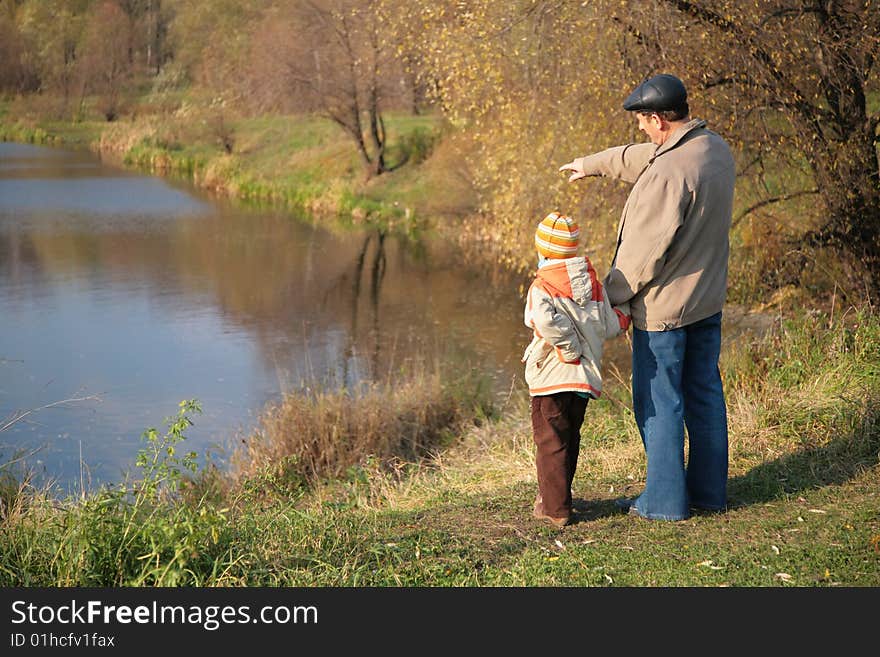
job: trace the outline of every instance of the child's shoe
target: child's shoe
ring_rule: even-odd
[[[553,525],[558,528],[561,528],[571,523],[571,514],[563,517],[553,517],[545,514],[542,500],[540,494],[536,498],[534,505],[533,512],[534,517],[538,519],[547,520]]]

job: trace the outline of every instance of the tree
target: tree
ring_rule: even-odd
[[[17,9],[16,20],[20,33],[29,47],[40,86],[40,90],[61,96],[61,114],[66,112],[77,81],[78,48],[84,27],[86,14],[93,0],[27,0]]]
[[[0,11],[0,62],[4,62],[0,69],[0,91],[8,90],[15,92],[30,91],[35,89],[38,85],[38,80],[29,60],[27,43],[20,33],[15,22],[14,7],[11,15]]]
[[[599,183],[586,195],[583,187],[568,185],[557,171],[559,165],[590,150],[612,145],[633,136],[631,128],[614,109],[623,84],[619,50],[619,29],[602,14],[583,9],[580,3],[562,3],[557,0],[515,0],[503,3],[492,0],[473,0],[455,4],[416,0],[403,11],[392,12],[394,30],[413,60],[418,62],[422,84],[431,89],[436,103],[465,137],[458,141],[460,169],[468,174],[480,197],[480,221],[466,222],[459,230],[464,246],[475,245],[483,252],[491,250],[499,263],[524,270],[534,265],[533,237],[536,223],[555,208],[576,216],[590,230],[584,230],[584,241],[591,255],[611,256],[616,223],[624,197],[616,187]]]
[[[416,6],[396,23],[423,63],[444,110],[476,143],[474,174],[487,217],[497,222],[499,241],[527,245],[530,226],[549,205],[565,208],[590,221],[590,246],[603,253],[608,235],[606,218],[619,216],[620,188],[600,182],[576,187],[583,201],[560,184],[554,165],[581,154],[624,141],[643,141],[619,103],[629,90],[655,72],[677,73],[691,90],[692,115],[704,118],[735,145],[740,160],[735,266],[746,272],[747,250],[771,270],[762,283],[774,286],[803,281],[817,248],[839,255],[834,274],[849,276],[851,291],[865,286],[874,293],[880,292],[880,185],[877,149],[880,35],[880,7],[868,0],[647,0],[597,0],[587,3],[566,3],[553,0],[515,0],[509,3],[472,0],[455,5],[415,0]],[[754,226],[755,212],[763,219],[779,207],[786,210],[785,222],[778,220],[778,250],[767,249],[761,237],[775,237],[772,231]],[[531,264],[529,246],[515,249],[500,246],[513,263]],[[618,211],[609,215],[607,202],[588,196],[605,197]]]
[[[168,55],[166,51],[166,41],[170,17],[168,12],[163,10],[161,0],[149,0],[147,14],[147,26],[148,30],[146,64],[148,69],[158,75]]]
[[[383,114],[386,104],[395,94],[393,88],[400,85],[403,70],[386,42],[388,22],[380,4],[372,0],[295,0],[283,6],[283,12],[271,12],[258,27],[254,41],[253,68],[265,83],[260,98],[265,102],[273,102],[266,95],[267,88],[277,91],[271,95],[277,103],[279,95],[294,100],[297,108],[316,111],[338,124],[354,142],[368,175],[375,176],[400,166],[402,161],[391,167],[386,160],[387,136]]]
[[[167,55],[165,42],[170,14],[168,10],[163,11],[163,5],[162,0],[117,0],[120,7],[129,19],[131,25],[129,51],[129,60],[132,67],[143,65],[150,74],[157,76]]]
[[[759,169],[767,158],[790,154],[789,163],[803,163],[809,181],[800,189],[775,190],[744,210],[742,216],[753,209],[805,195],[819,196],[821,215],[790,242],[799,252],[780,273],[778,282],[797,281],[804,266],[805,248],[829,247],[846,261],[854,278],[860,278],[873,293],[880,292],[880,168],[877,148],[880,113],[869,110],[868,95],[879,91],[876,62],[880,49],[880,7],[869,0],[776,0],[751,4],[726,0],[654,0],[648,3],[631,2],[615,15],[634,46],[641,47],[654,67],[676,70],[690,81],[697,96],[707,96],[707,105],[727,113],[730,133],[751,157],[751,166]],[[653,32],[650,26],[660,24],[662,29]]]
[[[236,100],[243,87],[242,81],[247,77],[245,66],[250,48],[252,26],[269,4],[271,0],[252,0],[246,3],[235,0],[163,0],[162,10],[172,16],[168,26],[168,46],[176,62],[186,72],[188,77],[227,100]]]
[[[98,94],[100,110],[108,122],[118,117],[122,93],[130,77],[132,67],[130,54],[131,32],[131,22],[117,3],[112,0],[103,0],[90,12],[82,43],[83,54],[80,63],[84,93],[91,91]]]

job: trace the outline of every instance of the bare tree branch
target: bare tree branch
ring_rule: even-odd
[[[734,35],[741,43],[748,44],[751,58],[764,69],[791,100],[787,100],[781,95],[778,99],[787,107],[795,111],[812,124],[817,134],[821,136],[820,121],[831,117],[826,110],[806,101],[805,96],[779,68],[771,56],[762,46],[753,35],[749,34],[742,26],[722,16],[716,12],[698,3],[687,0],[661,0],[682,12],[700,21],[718,28],[725,32]]]
[[[491,34],[487,34],[485,38],[493,38],[502,36],[513,29],[516,26],[520,24],[539,11],[544,14],[556,11],[565,4],[565,0],[559,0],[550,4],[546,2],[536,3],[527,8],[520,14]]]
[[[786,201],[802,196],[816,194],[820,193],[818,189],[813,189],[809,190],[803,190],[766,199],[754,204],[740,213],[731,223],[731,229],[735,227],[742,219],[758,209],[774,203]]]
[[[774,12],[770,13],[762,19],[759,25],[763,30],[772,20],[791,16],[801,16],[810,13],[819,13],[823,10],[814,4],[813,6],[805,6],[794,8],[782,8]]]

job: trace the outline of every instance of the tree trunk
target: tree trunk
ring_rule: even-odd
[[[815,235],[818,244],[824,242],[840,251],[858,273],[864,275],[873,292],[880,291],[880,173],[875,134],[877,121],[869,118],[866,103],[864,53],[856,49],[857,39],[848,38],[859,30],[858,22],[839,8],[829,3],[818,12],[819,26],[819,47],[816,51],[816,64],[825,98],[833,120],[825,121],[817,140],[819,156],[810,158],[816,182],[829,216],[826,226]]]
[[[370,118],[370,131],[375,153],[372,164],[371,171],[371,175],[379,175],[387,171],[384,155],[385,155],[386,141],[384,123],[377,107],[377,99],[374,91],[370,99],[370,106],[369,110]]]
[[[864,276],[868,285],[876,292],[880,291],[880,179],[877,175],[880,171],[872,122],[865,120],[861,129],[850,134],[846,140],[828,143],[822,156],[811,158],[816,184],[826,208],[828,220],[822,228],[807,234],[805,241],[815,246],[831,246],[847,259],[855,271]]]
[[[374,151],[373,166],[371,170],[372,175],[377,176],[387,171],[385,160],[386,137],[384,124],[379,108],[378,72],[379,62],[379,46],[375,23],[373,21],[369,36],[371,63],[369,70],[367,97],[367,111],[369,112],[370,130]],[[374,17],[370,20],[375,21]]]
[[[836,251],[871,295],[880,294],[880,164],[876,148],[878,117],[868,112],[865,91],[875,66],[878,14],[867,2],[802,2],[800,9],[770,6],[778,3],[754,3],[754,9],[736,13],[723,10],[729,4],[688,0],[662,0],[687,17],[719,31],[719,38],[730,38],[731,53],[751,60],[755,106],[779,107],[785,113],[800,152],[806,157],[824,206],[819,227],[791,240],[797,247],[828,247]],[[784,280],[798,281],[808,254],[802,253],[784,265]],[[772,54],[788,44],[799,54],[798,67],[779,64],[787,61]],[[728,70],[732,80],[737,70]]]
[[[359,155],[360,155],[365,167],[370,171],[374,165],[367,149],[362,130],[360,128],[360,122],[358,121],[355,128],[346,128],[355,142]]]

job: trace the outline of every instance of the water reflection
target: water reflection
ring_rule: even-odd
[[[206,411],[189,434],[192,446],[201,452],[211,444],[224,444],[250,427],[266,402],[302,385],[347,386],[381,375],[409,358],[440,359],[466,372],[470,368],[495,376],[499,389],[507,389],[520,368],[518,357],[525,337],[518,289],[512,282],[494,285],[464,266],[453,248],[434,242],[416,245],[379,232],[344,232],[323,221],[309,221],[278,212],[249,210],[207,198],[185,187],[107,167],[85,154],[0,143],[0,416],[73,396],[99,395],[102,401],[46,410],[0,434],[0,460],[20,449],[38,449],[46,473],[68,487],[114,480],[133,462],[141,431],[175,412],[180,399],[199,397]]]
[[[385,275],[387,262],[384,245],[386,236],[384,232],[378,231],[365,235],[351,272],[344,272],[334,286],[330,287],[325,298],[325,302],[338,291],[343,293],[346,287],[350,287],[349,296],[350,317],[349,330],[342,363],[342,379],[346,387],[352,387],[361,378],[358,357],[359,352],[366,354],[370,372],[374,375],[379,372],[380,343],[379,334],[379,300],[381,285]],[[359,322],[362,304],[362,285],[368,250],[374,241],[375,246],[368,272],[367,319],[368,333],[359,351],[356,337],[361,335]]]

